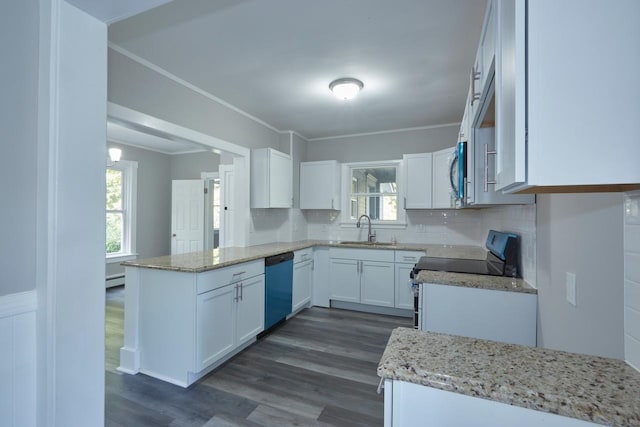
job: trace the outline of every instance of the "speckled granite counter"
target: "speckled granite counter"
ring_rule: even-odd
[[[509,277],[480,275],[476,274],[457,273],[437,271],[423,270],[417,276],[416,281],[420,283],[430,283],[446,285],[466,287],[486,289],[514,292],[530,293],[537,294],[537,290],[522,279],[514,279]]]
[[[473,246],[460,246],[401,243],[394,245],[375,244],[371,245],[356,243],[342,243],[338,241],[306,240],[290,243],[273,243],[242,248],[236,247],[219,249],[175,255],[170,255],[146,259],[126,261],[121,265],[128,266],[175,271],[192,272],[201,272],[275,255],[289,251],[293,251],[311,247],[320,246],[367,249],[404,250],[429,252],[429,256],[437,257],[482,258],[486,255],[486,250]]]
[[[443,390],[607,425],[618,426],[640,426],[640,373],[622,361],[606,358],[590,356],[421,331],[405,328],[398,328],[393,331],[378,367],[378,375],[383,378],[404,381]]]

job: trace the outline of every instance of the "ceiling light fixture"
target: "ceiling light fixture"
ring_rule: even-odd
[[[338,99],[343,100],[349,100],[355,98],[360,91],[364,86],[362,81],[354,78],[342,78],[333,81],[329,84],[329,88]]]

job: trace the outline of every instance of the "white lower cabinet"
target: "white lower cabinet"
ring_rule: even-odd
[[[196,327],[196,360],[197,372],[206,368],[239,346],[256,337],[264,328],[264,274],[201,294],[197,296],[196,313],[197,320]]]
[[[131,284],[136,283],[139,289],[138,310],[138,338],[140,353],[139,371],[150,376],[184,387],[188,386],[247,345],[264,329],[264,300],[265,284],[263,259],[198,273],[139,268],[129,268],[128,276]]]
[[[394,264],[389,262],[361,261],[361,288],[360,302],[365,304],[389,307],[394,307],[394,295],[395,291],[394,287],[395,281]]]
[[[293,270],[292,306],[292,312],[295,312],[311,302],[313,275],[313,255],[311,252],[311,258],[294,263]]]
[[[389,307],[394,307],[395,299],[395,284],[394,251],[388,250],[340,248],[331,248],[329,252],[329,265],[330,299],[339,301]]]
[[[197,314],[196,339],[196,361],[197,371],[200,371],[228,353],[234,348],[235,336],[234,326],[235,302],[236,289],[234,285],[229,285],[224,287],[198,295],[196,309]]]
[[[241,345],[253,339],[264,330],[265,286],[265,279],[264,274],[241,282],[239,288],[239,296],[236,302],[236,309],[235,318],[236,322],[235,329],[236,346]]]
[[[499,402],[469,396],[406,382],[394,380],[385,380],[384,395],[384,427],[440,426],[457,427],[510,427],[514,426],[525,427],[549,426],[556,427],[584,427],[598,425],[593,423],[585,421]]]
[[[360,260],[348,259],[337,259],[329,258],[330,299],[334,300],[359,303],[360,301]]]

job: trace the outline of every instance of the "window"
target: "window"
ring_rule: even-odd
[[[347,165],[349,186],[348,191],[348,222],[355,222],[361,215],[366,214],[374,221],[381,223],[398,224],[404,222],[403,211],[398,209],[398,182],[400,162],[385,162],[372,164],[353,164]]]
[[[137,162],[125,161],[120,161],[106,168],[106,243],[105,252],[108,260],[119,261],[124,257],[135,255],[135,231],[136,211],[135,207],[137,172]]]

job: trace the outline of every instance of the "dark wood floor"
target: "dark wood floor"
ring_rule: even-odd
[[[113,426],[330,426],[383,426],[383,397],[375,393],[379,379],[376,375],[376,368],[392,329],[399,326],[410,326],[410,319],[331,309],[313,308],[305,310],[270,334],[186,390],[141,374],[133,376],[119,373],[114,369],[118,366],[119,349],[122,345],[123,307],[124,294],[123,287],[107,290],[106,355],[106,426]]]

